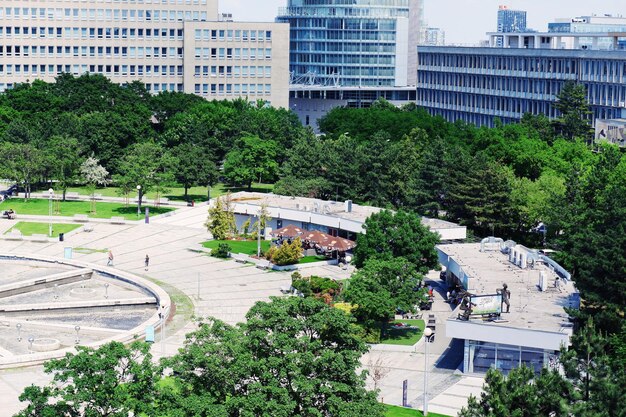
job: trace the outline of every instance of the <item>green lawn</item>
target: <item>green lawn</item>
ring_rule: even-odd
[[[387,410],[385,416],[388,417],[423,417],[423,413],[418,410],[400,407],[398,406],[386,405]],[[450,417],[443,415],[429,412],[428,415],[430,417]]]
[[[39,234],[48,235],[49,229],[49,223],[22,222],[18,222],[10,229],[4,234],[9,234],[12,230],[19,230],[23,236],[30,236],[34,234]],[[52,237],[58,237],[59,233],[67,233],[80,227],[80,224],[74,224],[52,223],[52,230],[53,232]]]
[[[388,324],[386,329],[385,336],[381,341],[382,344],[401,345],[406,345],[411,346],[419,341],[423,333],[425,326],[425,322],[422,320],[398,320]],[[394,328],[393,323],[402,323],[417,327],[417,329],[402,329]]]
[[[299,262],[299,264],[304,264],[323,261],[329,259],[324,256],[320,255],[316,255],[314,256],[306,256],[301,258]]]
[[[203,246],[210,249],[216,249],[220,243],[224,243],[228,244],[231,248],[231,253],[243,253],[249,255],[257,255],[257,241],[247,240],[248,241],[234,240],[211,240],[202,243]],[[261,240],[261,249],[263,253],[268,250],[270,246],[270,241]]]
[[[214,198],[225,194],[230,191],[232,193],[242,191],[247,191],[247,188],[235,187],[230,187],[222,183],[211,187],[211,197]],[[207,187],[191,187],[188,191],[188,195],[187,200],[206,201],[208,196]],[[169,191],[161,196],[173,201],[182,201],[186,200],[184,196],[184,188],[179,186],[174,187],[169,187]],[[123,197],[118,194],[118,187],[112,186],[107,187],[100,187],[96,189],[96,193],[106,197]],[[255,183],[250,191],[257,192],[267,193],[273,191],[273,184],[265,184]],[[89,195],[88,187],[72,187],[68,188],[67,192],[77,192],[82,195]],[[156,198],[156,193],[152,191],[147,193],[146,199],[153,200]],[[128,196],[132,199],[137,199],[136,190]]]
[[[60,212],[54,215],[59,216],[67,216],[71,217],[75,214],[85,214],[95,218],[100,218],[123,217],[129,220],[137,220],[137,206],[130,205],[127,207],[121,203],[114,203],[96,202],[96,214],[90,213],[91,201],[58,201]],[[46,199],[30,199],[25,201],[24,199],[13,198],[0,204],[0,212],[12,208],[16,213],[19,220],[19,215],[43,215],[47,216],[49,213],[49,201]],[[150,215],[153,216],[174,210],[173,208],[163,207],[150,207]],[[142,213],[145,209],[142,205]]]

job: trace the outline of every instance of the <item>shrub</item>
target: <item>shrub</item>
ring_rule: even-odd
[[[304,280],[300,279],[301,280],[297,280],[293,281],[292,286],[294,288],[303,294],[304,297],[310,297],[312,294],[311,287],[309,281]]]
[[[328,294],[333,295],[339,292],[340,284],[335,281],[331,279],[317,276],[311,276],[310,279],[311,284],[311,288],[314,293]]]
[[[267,256],[270,261],[276,265],[280,266],[297,264],[302,254],[302,248],[300,239],[296,238],[290,243],[284,242],[280,247],[276,248],[272,248],[267,252]]]
[[[291,274],[292,282],[298,281],[303,279],[302,274],[298,271],[296,271]]]
[[[217,248],[211,251],[211,256],[213,256],[219,258],[227,258],[230,256],[231,246],[225,243],[220,243]]]

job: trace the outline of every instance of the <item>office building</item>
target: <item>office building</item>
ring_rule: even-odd
[[[527,12],[525,11],[508,9],[508,7],[500,4],[497,16],[497,32],[502,33],[506,33],[525,32],[527,29]],[[498,46],[502,46],[502,37],[498,37],[496,41],[500,42]]]
[[[279,10],[277,21],[290,24],[290,58],[291,82],[290,107],[297,113],[304,124],[316,127],[316,121],[332,108],[337,106],[366,107],[381,96],[398,105],[414,101],[417,63],[417,45],[419,40],[420,8],[421,0],[356,0],[349,2],[337,0],[288,0],[287,6]]]
[[[519,121],[525,113],[542,114],[554,119],[560,115],[553,105],[566,80],[581,83],[586,87],[594,124],[596,119],[626,119],[626,52],[623,48],[626,32],[622,26],[624,19],[614,18],[610,27],[605,26],[602,32],[587,32],[580,30],[572,32],[555,31],[549,32],[489,33],[490,47],[419,47],[419,62],[417,96],[417,105],[427,109],[431,114],[440,115],[451,121],[461,120],[481,126],[493,126],[496,117],[506,124]],[[498,47],[498,37],[503,37],[503,47]]]
[[[422,34],[419,45],[426,46],[445,46],[445,31],[439,28],[428,27],[424,27],[421,32]]]
[[[573,323],[564,308],[575,310],[580,307],[580,296],[568,272],[554,261],[540,252],[497,238],[485,238],[481,244],[447,244],[437,246],[440,262],[446,269],[446,282],[452,288],[456,287],[471,294],[471,310],[463,309],[468,305],[458,304],[446,322],[446,336],[464,341],[463,373],[485,374],[490,368],[496,368],[506,374],[512,369],[525,365],[538,374],[543,367],[555,366],[561,347],[569,345],[573,330]],[[508,291],[507,297],[503,296],[505,284]]]
[[[209,99],[230,99],[242,97],[252,100],[262,100],[279,107],[288,107],[288,51],[289,33],[287,24],[235,22],[226,15],[218,15],[217,0],[97,0],[85,1],[59,0],[54,2],[24,1],[3,2],[0,8],[0,91],[19,83],[40,79],[51,82],[60,73],[70,73],[77,76],[84,73],[101,74],[120,84],[139,80],[153,93],[164,91],[181,91],[198,94]]]

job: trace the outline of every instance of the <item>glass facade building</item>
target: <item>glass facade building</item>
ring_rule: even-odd
[[[417,0],[289,0],[287,7],[280,9],[277,21],[290,23],[290,69],[294,80],[313,75],[322,84],[327,85],[363,87],[386,87],[415,85],[416,57],[415,47],[419,36]]]

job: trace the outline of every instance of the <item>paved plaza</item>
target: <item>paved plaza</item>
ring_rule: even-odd
[[[243,321],[249,308],[258,300],[268,300],[270,296],[281,296],[280,287],[291,284],[290,272],[263,271],[250,265],[215,258],[189,249],[211,237],[203,226],[208,209],[204,206],[181,208],[176,214],[151,220],[150,224],[137,223],[122,225],[95,223],[91,232],[81,232],[70,235],[64,242],[0,241],[0,253],[32,254],[62,258],[66,247],[73,247],[73,259],[102,265],[106,265],[108,249],[114,253],[114,267],[157,282],[168,292],[175,302],[176,310],[166,327],[164,344],[159,333],[152,350],[156,357],[174,354],[183,343],[185,335],[194,329],[193,317],[212,316],[231,324]],[[365,366],[376,360],[389,371],[377,385],[381,390],[381,399],[390,404],[401,404],[403,379],[409,379],[409,401],[412,406],[421,408],[423,391],[424,347],[421,341],[416,347],[376,347],[362,359]],[[456,375],[453,369],[435,367],[430,373],[431,411],[452,415],[466,402],[466,396],[482,384]],[[47,377],[40,366],[36,367],[12,369],[0,372],[0,401],[4,406],[3,414],[10,415],[22,409],[17,397],[26,385],[46,383]],[[431,345],[430,368],[448,348],[449,343],[444,336],[444,322],[450,308],[438,297],[434,310],[437,314],[438,327],[436,341]],[[305,274],[344,279],[352,272],[333,266],[318,266],[305,269]],[[0,235],[13,225],[12,221],[0,220]],[[150,257],[149,271],[144,271],[144,258],[147,253]],[[454,393],[453,386],[459,386],[460,397]]]

